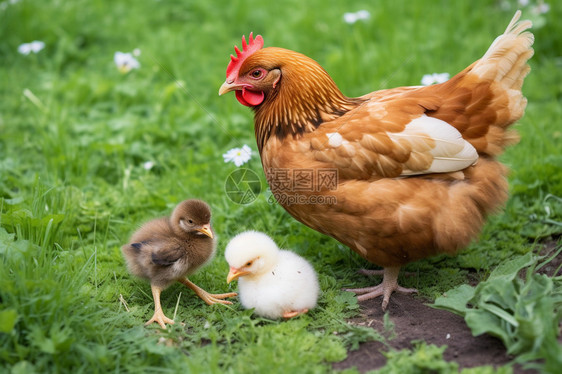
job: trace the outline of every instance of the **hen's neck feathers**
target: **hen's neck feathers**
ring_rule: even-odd
[[[327,72],[315,61],[302,54],[288,50],[270,47],[258,51],[254,57],[255,63],[269,65],[281,69],[281,78],[277,87],[271,90],[261,105],[255,108],[255,133],[260,153],[268,139],[272,136],[277,136],[280,140],[290,136],[294,138],[306,133],[313,131],[324,122],[330,121],[342,115],[361,104],[363,100],[356,98],[349,98],[343,95]]]

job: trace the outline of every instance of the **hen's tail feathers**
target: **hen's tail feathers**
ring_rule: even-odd
[[[504,33],[496,38],[482,58],[444,84],[442,89],[447,90],[448,97],[435,115],[456,127],[461,133],[463,137],[473,145],[480,154],[495,156],[501,154],[505,147],[516,143],[519,139],[517,132],[508,129],[509,126],[522,117],[527,103],[526,98],[522,95],[521,90],[524,78],[530,71],[527,61],[533,54],[532,46],[534,39],[533,34],[527,30],[533,25],[529,20],[519,21],[522,12],[517,11]]]
[[[491,79],[500,83],[504,89],[521,90],[523,80],[530,70],[527,61],[533,56],[533,50],[531,47],[534,41],[534,37],[532,33],[528,31],[532,26],[532,22],[528,20],[519,21],[522,12],[518,10],[503,34],[497,37],[483,57],[476,64],[471,71],[478,75],[483,79]]]

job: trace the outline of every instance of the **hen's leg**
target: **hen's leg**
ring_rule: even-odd
[[[215,294],[211,294],[196,285],[190,281],[186,278],[183,278],[178,280],[178,281],[191,289],[204,301],[209,305],[212,305],[216,303],[227,304],[232,304],[232,302],[224,300],[220,300],[229,297],[233,297],[237,296],[237,293]]]
[[[166,329],[166,323],[170,324],[174,324],[174,321],[166,317],[162,311],[160,300],[160,296],[162,289],[156,286],[151,285],[155,308],[154,314],[152,318],[147,322],[146,322],[145,326],[150,324],[156,322],[162,327],[160,328]]]
[[[400,268],[398,267],[388,267],[383,269],[383,282],[377,286],[357,289],[344,289],[347,291],[353,292],[361,296],[357,297],[358,301],[362,301],[374,298],[383,295],[382,309],[386,310],[392,292],[398,292],[407,294],[412,293],[417,293],[417,290],[412,288],[410,289],[399,286],[397,280]]]
[[[283,313],[283,318],[287,319],[295,317],[301,314],[304,314],[308,312],[308,309],[302,309],[304,310],[292,311],[288,311]]]

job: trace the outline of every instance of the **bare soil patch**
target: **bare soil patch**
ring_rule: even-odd
[[[433,345],[449,347],[444,352],[444,360],[457,362],[461,368],[489,365],[496,367],[509,363],[513,358],[507,355],[504,346],[500,340],[489,335],[474,337],[462,317],[446,311],[434,309],[428,306],[420,298],[395,293],[391,298],[388,309],[390,318],[394,325],[394,330],[396,337],[388,342],[393,349],[399,350],[412,348],[412,341],[421,340]],[[334,368],[338,370],[355,367],[362,373],[383,367],[387,360],[381,352],[388,350],[382,343],[373,341],[361,344],[359,349],[348,353],[348,357],[344,361],[334,364]],[[361,303],[363,316],[348,321],[355,324],[370,327],[384,334],[383,318],[384,314],[381,308],[381,297]],[[519,366],[514,366],[514,373],[535,373],[531,370],[524,370]]]

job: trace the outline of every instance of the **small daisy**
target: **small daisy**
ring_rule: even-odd
[[[344,21],[345,22],[349,24],[353,24],[360,20],[366,20],[370,18],[370,13],[366,10],[362,10],[355,12],[356,13],[350,12],[344,13],[343,17]]]
[[[43,49],[45,47],[45,43],[41,41],[33,41],[33,42],[21,44],[18,48],[19,53],[24,55],[28,55],[33,52],[33,53],[37,53]]]
[[[356,14],[358,20],[366,20],[370,18],[370,12],[366,10],[359,10]]]
[[[345,22],[349,24],[353,24],[358,21],[357,16],[355,13],[354,13],[344,13],[343,17]]]
[[[532,11],[536,14],[544,14],[548,13],[550,9],[550,5],[541,1],[539,4],[532,8]]]
[[[148,161],[144,163],[143,164],[143,168],[146,170],[151,170],[154,166],[155,165],[153,161]]]
[[[125,74],[132,70],[132,69],[136,69],[140,68],[140,63],[135,59],[131,53],[124,53],[117,51],[119,52],[115,52],[114,61],[118,68],[121,73]]]
[[[442,83],[448,80],[449,80],[450,76],[449,73],[435,73],[431,74],[427,74],[422,77],[421,84],[425,86],[428,86],[434,84]]]
[[[139,48],[135,48],[133,51],[133,56],[138,57],[141,55],[141,50]]]
[[[244,164],[250,160],[252,153],[252,149],[247,145],[245,145],[241,148],[234,148],[230,150],[223,154],[224,161],[225,163],[232,162],[238,167]]]

